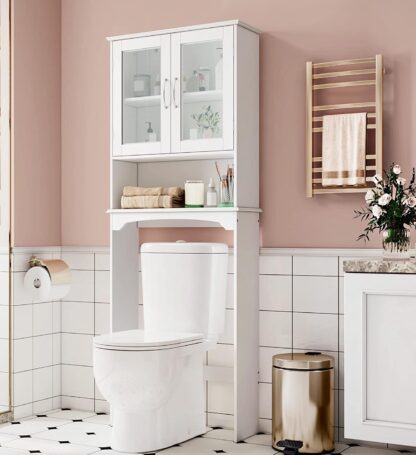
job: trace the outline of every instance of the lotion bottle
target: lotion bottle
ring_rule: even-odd
[[[217,194],[214,182],[213,183],[213,178],[210,178],[207,194],[207,207],[216,207],[217,205]]]

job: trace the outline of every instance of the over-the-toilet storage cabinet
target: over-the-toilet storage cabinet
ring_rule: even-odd
[[[219,227],[233,232],[233,250],[230,256],[229,273],[230,298],[227,307],[227,339],[221,339],[222,358],[217,363],[215,353],[209,356],[206,370],[208,405],[211,390],[220,384],[233,390],[229,412],[208,412],[207,424],[234,426],[234,438],[237,442],[258,432],[258,288],[259,210],[259,32],[237,20],[217,23],[110,38],[111,46],[111,183],[110,199],[111,235],[111,318],[113,331],[139,328],[139,267],[138,247],[139,227]],[[121,210],[120,201],[123,185],[152,186],[183,186],[186,179],[202,179],[207,186],[211,176],[218,183],[215,160],[223,171],[233,164],[235,177],[234,207],[219,208],[139,209]],[[195,118],[208,108],[219,117],[215,130],[199,129]]]

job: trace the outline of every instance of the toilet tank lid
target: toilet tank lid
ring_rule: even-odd
[[[141,247],[141,254],[152,253],[183,254],[228,254],[228,247],[226,244],[216,243],[210,243],[177,241],[177,242],[144,243]]]

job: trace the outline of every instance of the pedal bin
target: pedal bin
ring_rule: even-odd
[[[320,453],[334,450],[334,358],[328,355],[324,355],[318,352],[280,354],[273,356],[272,381],[272,446],[280,451],[285,446],[284,441],[303,441],[303,446],[299,449],[299,453]]]

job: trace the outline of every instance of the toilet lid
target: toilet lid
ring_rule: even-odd
[[[193,342],[194,343],[203,340],[203,334],[194,333],[166,332],[161,332],[141,330],[130,330],[126,331],[116,332],[98,336],[94,338],[94,345],[98,347],[109,348],[143,349],[150,348],[171,348],[175,346],[179,346]]]

